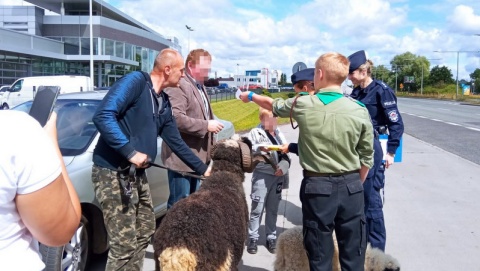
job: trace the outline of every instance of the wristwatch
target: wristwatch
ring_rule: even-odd
[[[389,155],[393,157],[395,157],[395,154],[390,153],[386,153]]]

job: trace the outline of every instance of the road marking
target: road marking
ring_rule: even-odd
[[[439,110],[450,111],[452,110],[450,109],[442,108],[438,108]]]
[[[465,128],[476,131],[480,132],[480,129],[478,128],[469,127],[465,127]]]
[[[476,131],[480,132],[480,128],[469,127],[459,124],[445,121],[437,119],[430,119],[430,120],[447,124],[454,126],[462,127],[468,129],[475,131]],[[410,113],[406,113],[404,114],[414,116],[416,117],[425,119],[429,119],[429,118],[424,116],[412,114]],[[476,114],[479,115],[480,115],[480,114]]]
[[[454,123],[448,122],[446,122],[444,123],[456,126],[460,126],[462,125]]]

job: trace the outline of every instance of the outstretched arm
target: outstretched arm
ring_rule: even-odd
[[[240,94],[240,98],[243,102],[248,103],[246,102],[252,101],[259,105],[259,106],[268,110],[273,111],[273,99],[269,97],[265,96],[258,95],[250,91],[245,91]],[[250,96],[251,100],[249,98]]]
[[[18,194],[15,198],[17,209],[24,224],[35,238],[43,244],[50,246],[59,246],[68,242],[73,235],[79,224],[81,216],[81,209],[79,199],[66,171],[62,156],[59,149],[57,141],[56,120],[56,116],[53,112],[51,117],[45,128],[50,140],[44,135],[38,135],[32,144],[39,142],[50,148],[53,142],[53,148],[45,149],[45,153],[41,151],[37,154],[32,153],[31,161],[37,158],[50,159],[49,163],[59,163],[61,167],[61,173],[56,176],[52,174],[49,178],[55,179],[51,183],[37,190],[31,192],[26,190],[24,194]],[[34,147],[32,150],[39,149]],[[36,169],[34,165],[32,169]]]

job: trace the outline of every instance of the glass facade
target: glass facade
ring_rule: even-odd
[[[141,70],[148,72],[152,70],[155,58],[158,52],[149,48],[138,46],[123,42],[102,38],[94,38],[93,43],[93,55],[109,55],[120,58],[139,62],[138,66],[114,64],[115,63],[101,63],[99,68],[99,64],[94,62],[94,82],[95,86],[110,86],[120,77],[132,71]],[[5,52],[0,52],[0,86],[5,85],[10,85],[17,79],[21,77],[34,76],[62,75],[66,74],[71,75],[81,75],[90,76],[90,69],[89,62],[75,61],[68,61],[41,57],[33,56],[27,56]],[[64,42],[64,52],[68,55],[90,55],[90,42],[89,38],[72,37],[47,37]],[[99,74],[101,82],[98,82]]]

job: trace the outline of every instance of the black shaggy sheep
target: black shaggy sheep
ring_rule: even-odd
[[[247,234],[248,212],[246,199],[243,184],[245,172],[251,172],[256,164],[252,159],[251,152],[251,142],[246,138],[220,140],[215,146],[212,151],[213,166],[211,175],[203,181],[200,189],[188,197],[176,203],[168,212],[154,235],[154,257],[156,264],[156,270],[169,271],[221,271],[237,270],[237,266],[241,259]]]

